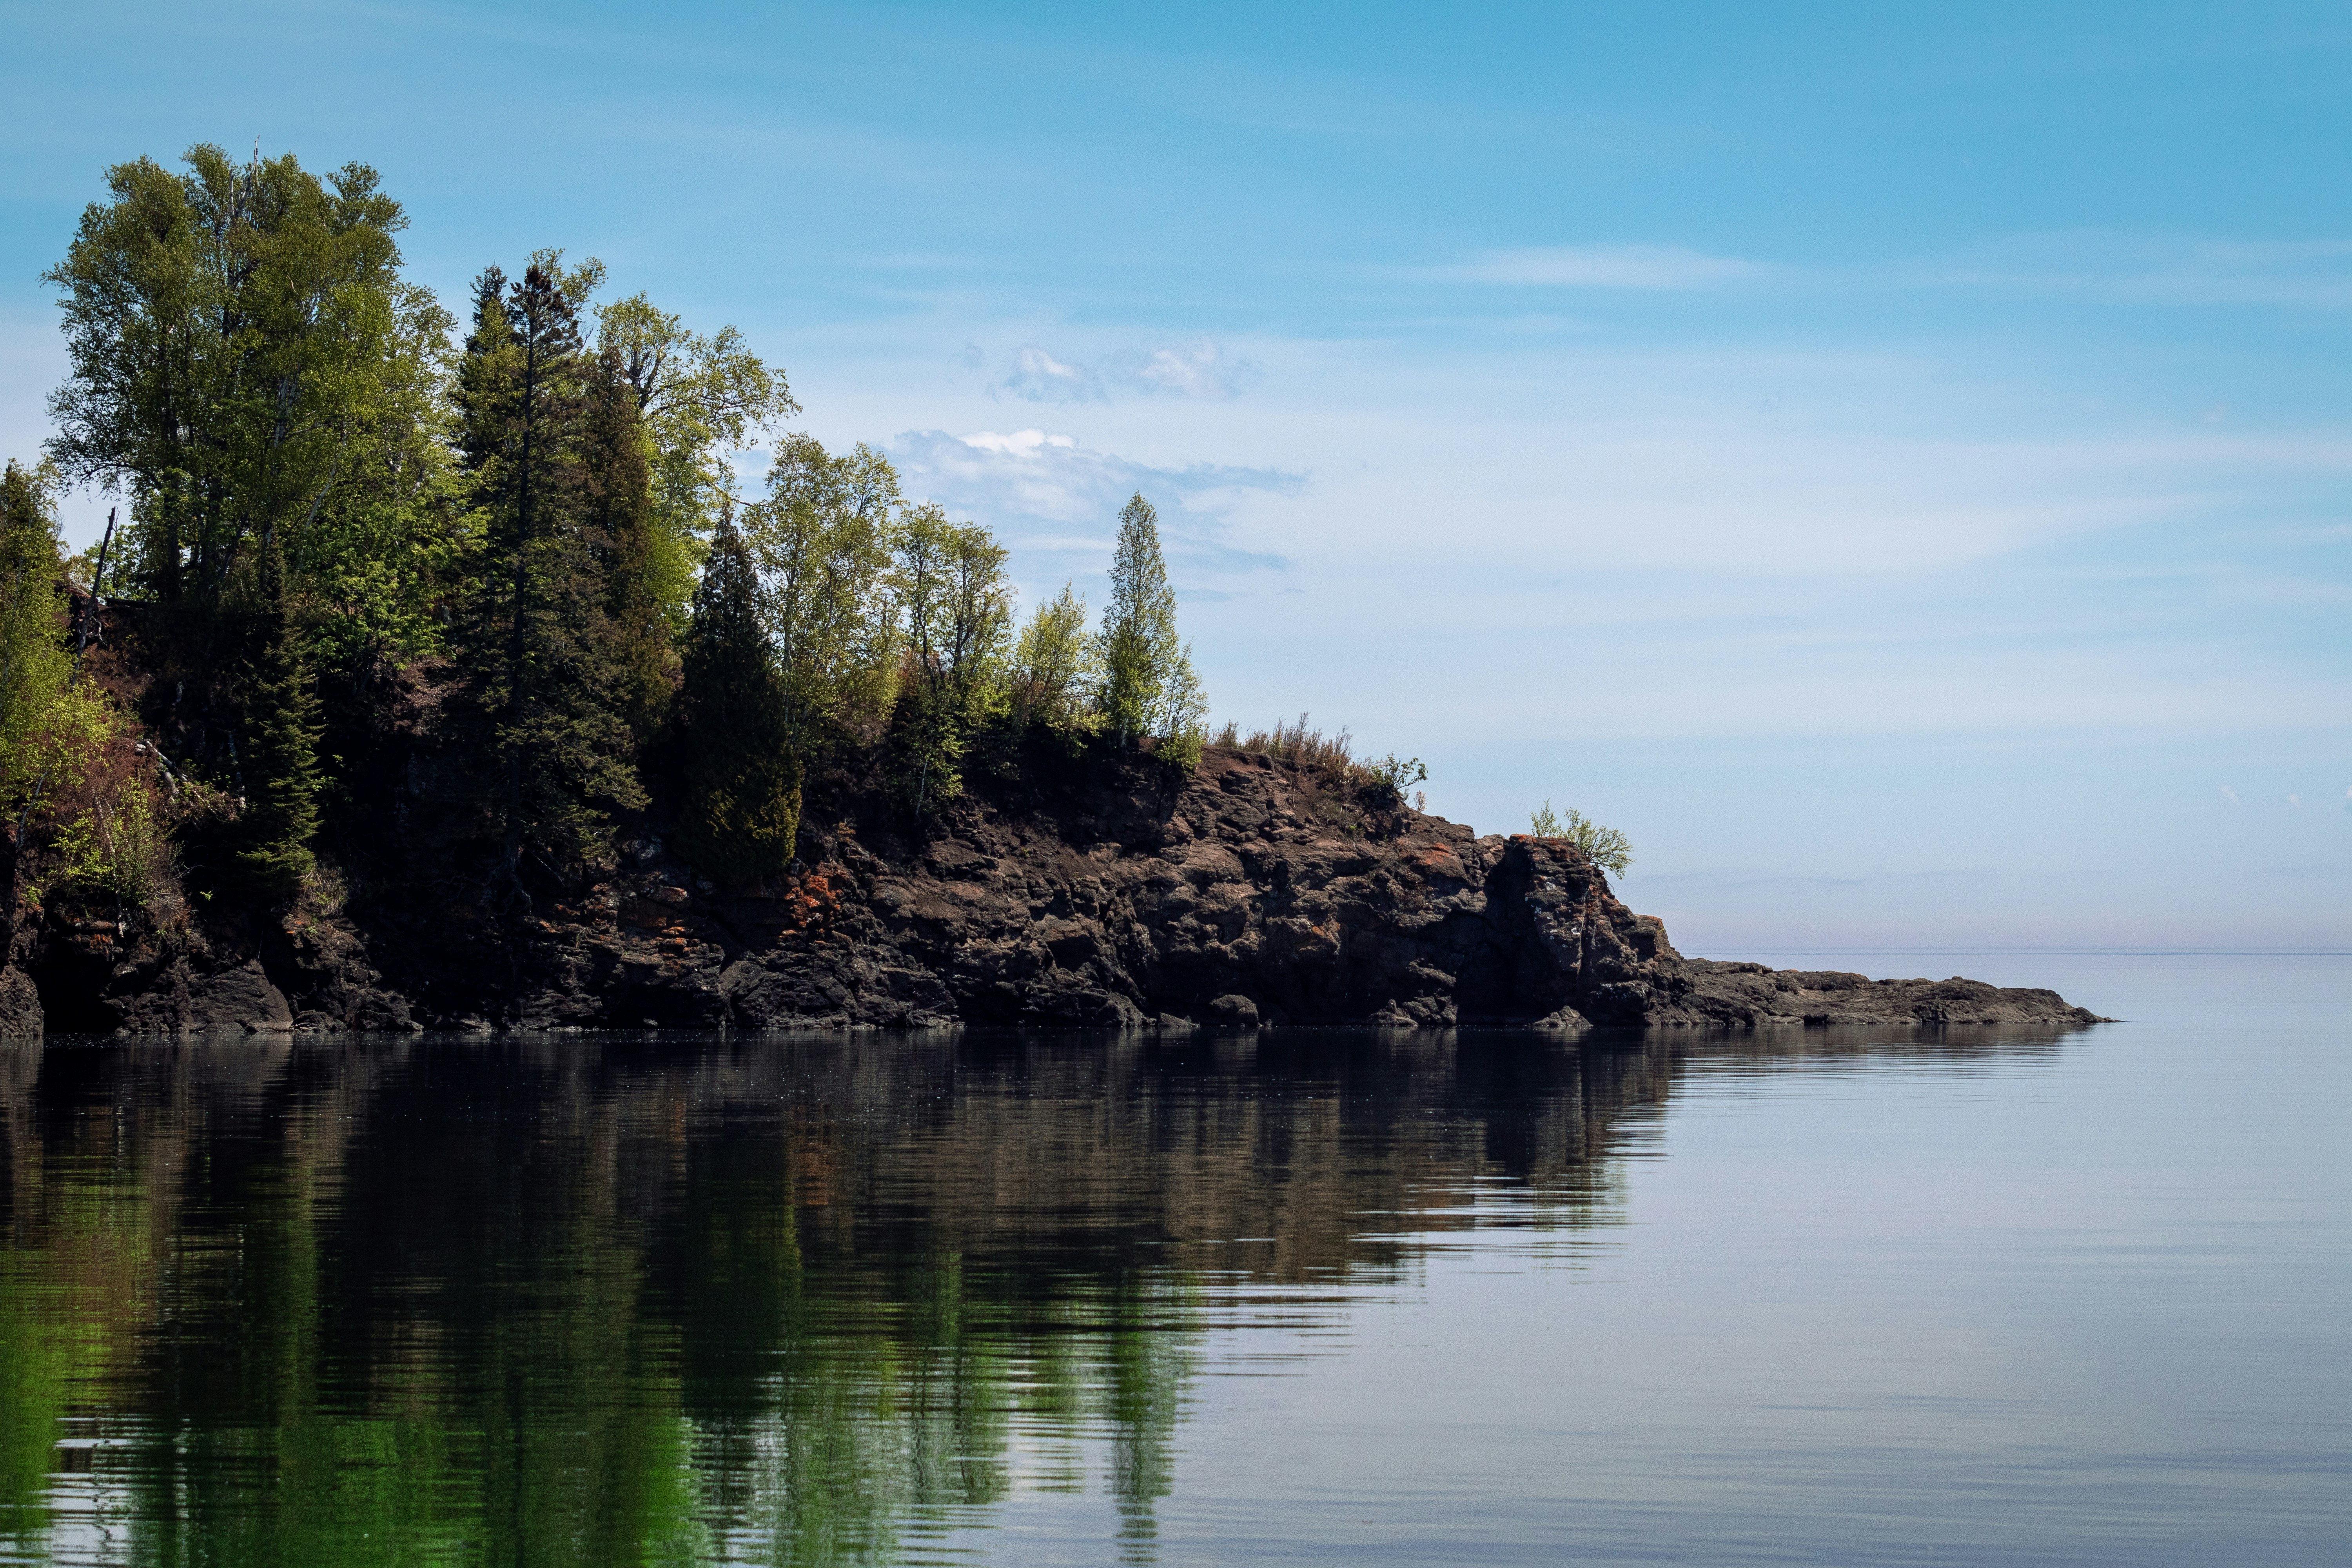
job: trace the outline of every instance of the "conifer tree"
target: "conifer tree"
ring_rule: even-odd
[[[520,897],[520,870],[526,849],[541,849],[569,860],[591,858],[606,846],[608,809],[641,806],[645,798],[632,763],[624,682],[615,659],[603,562],[586,527],[583,452],[589,400],[574,302],[583,274],[564,275],[551,255],[541,257],[499,297],[496,268],[477,284],[475,322],[457,379],[460,447],[483,527],[486,573],[463,642],[471,683],[474,751],[484,764],[500,842],[487,893],[500,899]]]
[[[1152,506],[1138,492],[1122,510],[1100,643],[1104,674],[1100,700],[1108,726],[1122,747],[1148,734],[1192,742],[1205,710],[1205,700],[1191,663],[1189,646],[1180,642],[1176,624],[1176,597],[1167,577]]]
[[[730,513],[723,513],[697,594],[684,654],[684,683],[678,705],[686,785],[677,834],[678,847],[713,879],[737,887],[782,870],[793,859],[800,814],[803,764],[793,750],[786,720],[783,684],[760,620],[757,574],[749,547]]]
[[[236,862],[245,881],[275,899],[295,893],[314,867],[310,844],[318,827],[317,706],[286,586],[282,545],[273,537],[264,544],[260,573],[261,638],[250,672],[246,705],[244,770],[248,787]]]

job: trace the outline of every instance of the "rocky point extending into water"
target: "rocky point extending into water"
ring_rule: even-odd
[[[1212,748],[1191,774],[1146,758],[1066,763],[976,784],[918,835],[850,799],[830,826],[806,826],[793,875],[734,895],[698,879],[649,833],[626,845],[618,863],[520,919],[490,913],[458,879],[436,900],[419,885],[333,915],[217,915],[167,933],[47,912],[18,898],[0,994],[6,1029],[175,1034],[239,1031],[678,1026],[743,1029],[1018,1024],[1160,1028],[1307,1025],[1756,1027],[1846,1025],[1926,1026],[2099,1022],[2053,992],[1685,959],[1658,920],[1631,911],[1583,853],[1566,840],[1491,836],[1404,808],[1391,792],[1338,780],[1265,755]]]

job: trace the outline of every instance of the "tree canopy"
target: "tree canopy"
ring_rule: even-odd
[[[985,526],[908,493],[887,457],[864,443],[836,452],[782,424],[801,411],[786,379],[734,326],[697,327],[642,292],[605,299],[606,266],[549,247],[478,274],[460,321],[402,271],[406,214],[365,163],[314,174],[290,154],[241,158],[205,142],[172,169],[146,157],[114,166],[47,280],[58,293],[69,361],[43,468],[8,467],[0,501],[0,785],[55,844],[94,844],[132,808],[186,841],[188,872],[299,900],[325,863],[362,860],[400,787],[432,791],[440,840],[476,846],[482,905],[514,913],[608,861],[620,831],[666,830],[712,879],[748,886],[789,866],[814,770],[879,770],[910,824],[926,822],[959,795],[976,755],[1001,769],[1034,738],[1193,762],[1204,709],[1149,500],[1127,503],[1099,631],[1073,585],[1020,620],[1006,546]],[[135,621],[140,675],[76,694],[65,628],[67,576],[94,591],[89,626]],[[59,561],[51,498],[76,484],[119,495],[126,520],[106,563]],[[735,465],[754,447],[770,453],[764,485],[747,495]],[[169,870],[169,845],[140,862]]]

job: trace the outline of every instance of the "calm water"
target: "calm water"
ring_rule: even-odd
[[[2131,1023],[2068,1035],[1559,1046],[1519,1036],[1299,1032],[1164,1046],[1073,1036],[0,1048],[0,1562],[53,1563],[1104,1562],[2323,1563],[2352,1557],[2352,960],[2338,957],[1788,954],[1780,961],[2050,984]]]

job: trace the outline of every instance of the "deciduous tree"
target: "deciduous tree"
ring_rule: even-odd
[[[1122,746],[1152,735],[1178,742],[1179,750],[1197,758],[1200,724],[1206,712],[1205,696],[1192,665],[1189,646],[1179,641],[1175,595],[1167,576],[1152,506],[1138,492],[1123,509],[1111,571],[1111,595],[1104,615],[1101,647],[1104,672],[1100,701],[1108,727]]]
[[[917,816],[961,792],[960,763],[972,737],[1002,710],[1005,650],[1012,619],[1012,595],[1003,572],[1008,552],[982,526],[952,523],[936,504],[908,508],[895,531],[894,567],[888,579],[897,602],[906,649],[894,722],[898,775],[908,790]]]
[[[648,579],[670,618],[682,626],[703,538],[735,499],[736,484],[729,456],[797,411],[783,374],[750,352],[739,329],[730,325],[710,335],[698,334],[641,293],[598,309],[599,347],[616,353],[652,443],[653,525],[646,564]]]
[[[1090,702],[1101,681],[1101,662],[1097,640],[1088,633],[1087,603],[1067,583],[1056,598],[1039,605],[1021,631],[1012,654],[1009,689],[1012,711],[1022,725],[1040,724],[1063,732],[1081,732],[1096,717]]]
[[[898,476],[885,457],[862,445],[847,455],[831,456],[814,437],[797,434],[780,442],[769,478],[769,496],[746,512],[745,533],[761,577],[761,605],[784,684],[786,731],[797,754],[805,757],[838,737],[871,741],[889,712],[898,644],[898,623],[885,581],[900,495]]]
[[[32,783],[32,743],[68,677],[71,662],[64,638],[59,550],[53,504],[55,474],[10,461],[0,473],[0,800],[16,805]]]
[[[616,350],[607,346],[590,365],[583,453],[583,521],[604,573],[604,612],[611,629],[606,651],[623,692],[625,716],[641,742],[656,732],[677,684],[679,665],[669,623],[663,612],[649,441]]]

